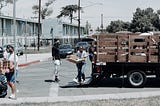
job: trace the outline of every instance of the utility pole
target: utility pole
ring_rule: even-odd
[[[14,67],[14,71],[15,69],[14,74],[15,80],[16,82],[16,68],[17,64],[16,59],[16,51],[17,53],[16,46],[17,45],[16,42],[17,44],[16,39],[16,0],[13,0],[13,29],[14,43],[14,64],[15,62]],[[15,96],[17,96],[16,93],[16,84],[14,85],[15,89]]]
[[[80,41],[80,8],[81,10],[80,4],[80,0],[78,0],[78,41]]]
[[[53,27],[51,27],[50,33],[52,37],[52,48],[54,44],[54,40],[53,31]]]
[[[101,14],[101,32],[103,32],[103,14]]]
[[[39,0],[39,10],[38,23],[38,44],[37,48],[39,52],[40,44],[40,32],[41,34],[40,28],[41,30],[40,25],[41,13],[41,0]]]

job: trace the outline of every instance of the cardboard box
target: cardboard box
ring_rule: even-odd
[[[10,61],[0,61],[0,70],[8,69],[12,69],[10,68],[14,67],[14,63]]]
[[[68,61],[76,64],[82,61],[82,59],[77,59],[79,58],[75,55],[71,55],[67,57],[66,60]]]

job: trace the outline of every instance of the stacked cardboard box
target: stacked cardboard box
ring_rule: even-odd
[[[79,59],[76,55],[71,55],[67,57],[66,60],[68,61],[76,64],[82,61],[83,60]]]
[[[14,64],[12,63],[14,62],[8,61],[0,61],[0,70],[12,69]]]

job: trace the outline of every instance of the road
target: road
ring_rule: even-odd
[[[18,78],[20,84],[16,83],[17,93],[17,97],[47,97],[66,96],[73,96],[84,95],[113,94],[122,93],[135,92],[139,92],[160,91],[160,79],[154,79],[150,78],[144,88],[132,88],[128,87],[125,80],[119,79],[105,79],[100,82],[97,86],[87,85],[81,86],[83,87],[77,86],[73,81],[73,79],[77,74],[76,68],[75,64],[69,62],[64,59],[63,58],[62,63],[60,70],[60,82],[58,83],[54,82],[53,79],[53,64],[51,60],[46,61],[30,65],[19,69],[19,74]],[[90,63],[88,61],[86,73],[87,80],[88,80],[91,72]]]

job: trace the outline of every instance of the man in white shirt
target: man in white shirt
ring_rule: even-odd
[[[15,87],[14,82],[15,84],[15,78],[18,73],[17,74],[18,70],[18,57],[19,56],[15,55],[15,61],[14,58],[14,47],[10,46],[9,47],[8,49],[9,51],[8,61],[10,61],[14,64],[12,65],[11,66],[8,73],[6,73],[7,81],[8,84],[11,88],[11,94],[9,98],[14,99],[15,99]],[[16,64],[15,62],[16,60]],[[15,65],[15,69],[14,67]]]
[[[77,52],[77,57],[82,60],[82,61],[76,64],[77,65],[78,73],[78,81],[81,85],[81,76],[82,78],[83,83],[85,80],[85,75],[84,71],[85,73],[86,64],[86,60],[88,56],[87,52],[84,50],[83,46],[80,46],[78,51]]]

